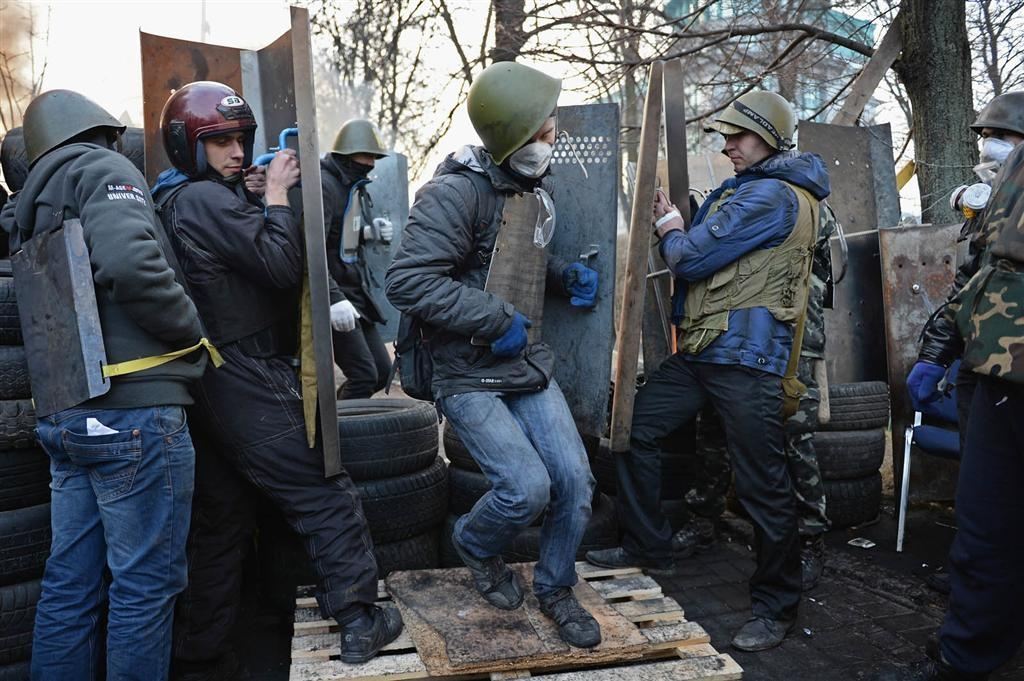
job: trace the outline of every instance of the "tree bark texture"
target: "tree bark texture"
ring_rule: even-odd
[[[976,136],[968,129],[974,118],[971,73],[971,55],[966,26],[966,10],[964,0],[902,0],[903,53],[895,67],[911,99],[917,174],[921,193],[922,223],[949,223],[958,220],[947,202],[948,195],[958,185],[972,182],[971,167],[977,160]]]
[[[524,24],[526,16],[525,9],[525,0],[492,0],[495,20],[495,45],[490,51],[491,62],[514,61],[519,57],[527,39]]]

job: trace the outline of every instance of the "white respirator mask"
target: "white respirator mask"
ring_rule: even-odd
[[[1002,164],[1014,148],[1013,144],[1004,140],[989,137],[982,140],[981,145],[980,163],[973,168],[974,172],[983,182],[990,184],[995,178]]]
[[[509,166],[516,172],[525,177],[536,179],[542,177],[548,168],[553,154],[553,146],[545,142],[539,141],[525,145],[508,157]]]

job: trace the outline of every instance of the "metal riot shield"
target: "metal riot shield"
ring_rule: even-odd
[[[409,212],[408,179],[408,161],[404,155],[392,151],[387,157],[378,159],[369,177],[372,181],[367,190],[374,203],[369,211],[371,219],[380,217],[388,219],[394,227],[394,233],[390,243],[375,239],[363,245],[363,256],[368,288],[371,296],[384,317],[386,323],[379,329],[384,342],[393,341],[397,335],[399,312],[388,301],[384,291],[384,279],[386,270],[400,245]]]
[[[617,209],[620,175],[619,130],[619,109],[616,103],[558,107],[557,118],[560,135],[555,147],[549,184],[558,222],[547,251],[569,262],[580,261],[599,273],[599,288],[596,306],[592,309],[571,307],[567,299],[550,291],[546,292],[542,337],[554,350],[556,361],[554,375],[562,389],[582,435],[598,439],[606,434],[611,374],[611,357],[615,340],[614,321]]]
[[[304,288],[306,345],[311,341],[312,351],[309,357],[316,369],[304,366],[304,396],[308,429],[318,414],[320,424],[318,438],[323,444],[325,476],[336,475],[342,470],[338,438],[326,258],[308,9],[291,7],[291,29],[267,47],[254,52],[145,34],[141,34],[147,179],[152,182],[168,164],[159,133],[159,116],[165,101],[173,89],[196,80],[214,80],[227,84],[241,93],[250,105],[259,125],[254,148],[257,155],[276,144],[281,129],[295,126],[299,128],[298,147],[302,184],[290,192],[291,205],[302,213],[307,260],[308,278]],[[314,411],[311,396],[307,393],[316,393],[317,399]]]
[[[801,151],[817,153],[822,156],[829,173],[832,193],[828,200],[844,230],[849,244],[849,273],[834,293],[834,308],[825,312],[827,339],[826,360],[830,382],[886,380],[886,351],[878,241],[878,229],[898,225],[900,220],[899,199],[892,156],[891,130],[889,124],[863,127],[821,124],[804,121],[799,124],[799,146]],[[832,239],[833,262],[840,262],[837,237]]]
[[[80,220],[68,220],[58,229],[35,235],[10,259],[18,295],[18,306],[36,414],[43,418],[109,392],[110,384],[102,372],[106,357],[89,256]]]

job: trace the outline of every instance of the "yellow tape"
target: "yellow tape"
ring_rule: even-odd
[[[143,371],[165,364],[202,348],[207,350],[215,367],[223,366],[224,361],[218,350],[206,337],[200,339],[198,343],[190,347],[156,356],[146,357],[110,365],[105,365],[102,370],[104,378],[126,375]]]

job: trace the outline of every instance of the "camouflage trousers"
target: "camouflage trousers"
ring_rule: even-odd
[[[785,426],[787,463],[797,502],[800,535],[805,538],[819,535],[828,530],[830,524],[825,513],[825,494],[813,444],[813,433],[817,429],[820,391],[813,375],[812,360],[801,356],[798,372],[799,378],[807,387],[807,393],[800,401],[797,413],[786,421]],[[709,404],[699,414],[697,428],[697,455],[699,459],[694,486],[684,495],[688,509],[697,516],[714,519],[724,512],[732,474],[727,444],[726,429],[716,411]]]

